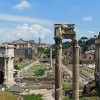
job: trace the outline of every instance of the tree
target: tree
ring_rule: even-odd
[[[44,50],[44,53],[47,59],[48,58],[50,57],[50,48],[48,48]]]
[[[81,40],[85,42],[89,39],[86,37],[81,37]]]
[[[37,50],[39,54],[39,52],[43,53],[44,52],[44,48],[42,47],[39,47]]]
[[[27,41],[31,44],[35,44],[35,42],[36,41],[32,40]]]
[[[52,58],[55,58],[56,52],[54,48],[52,51]]]
[[[50,48],[48,48],[44,50],[44,54],[50,54]]]
[[[14,66],[14,69],[19,70],[20,69],[16,63]]]
[[[20,64],[21,62],[22,64],[23,59],[21,56],[19,59]]]

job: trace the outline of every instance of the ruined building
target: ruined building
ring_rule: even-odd
[[[14,53],[14,49],[12,45],[0,45],[0,84],[3,84],[7,86],[8,87],[13,85],[14,84],[13,73],[13,67]]]
[[[100,31],[98,37],[95,38],[95,80],[100,86]]]

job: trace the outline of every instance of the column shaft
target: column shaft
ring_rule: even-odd
[[[58,38],[56,40],[55,38],[56,46],[56,53],[55,66],[55,100],[62,100],[62,40]]]
[[[71,100],[79,100],[79,47],[76,39],[75,41],[74,39],[73,44],[73,92],[72,97],[73,99]]]
[[[97,71],[97,43],[95,46],[95,81],[97,81],[96,75]]]
[[[7,71],[6,66],[7,68],[6,63],[6,59],[4,59],[4,83],[6,86],[7,76]]]
[[[52,68],[52,49],[50,47],[50,68]]]

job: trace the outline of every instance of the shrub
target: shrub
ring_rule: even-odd
[[[34,72],[36,76],[39,75],[44,75],[45,74],[45,70],[43,69],[39,69],[35,71]]]
[[[20,69],[16,63],[14,66],[14,69],[19,70]]]
[[[41,94],[28,94],[24,96],[24,100],[43,100],[43,95]]]

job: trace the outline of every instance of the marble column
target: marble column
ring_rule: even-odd
[[[73,89],[72,100],[79,100],[79,50],[78,41],[77,40],[73,40]]]
[[[55,100],[62,100],[62,40],[59,38],[55,38],[56,49],[56,53],[55,66]]]
[[[50,67],[52,70],[52,48],[50,48]]]

